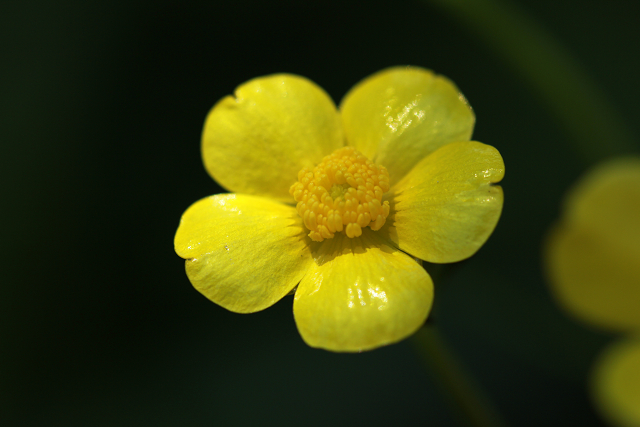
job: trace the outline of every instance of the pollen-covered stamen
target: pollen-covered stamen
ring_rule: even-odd
[[[368,226],[373,230],[379,230],[384,224],[389,213],[389,201],[382,202],[382,196],[389,188],[389,174],[384,166],[376,165],[352,147],[343,147],[326,157],[314,169],[304,168],[298,173],[298,181],[290,187],[290,193],[297,202],[297,210],[305,225],[310,230],[309,237],[316,242],[329,238],[333,238],[335,233],[343,231],[350,238],[360,236],[363,228]]]

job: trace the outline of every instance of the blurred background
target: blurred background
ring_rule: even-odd
[[[467,97],[478,118],[473,138],[499,148],[506,165],[504,213],[494,234],[474,258],[452,266],[435,285],[436,299],[431,317],[449,345],[512,426],[604,426],[589,402],[585,383],[594,357],[613,337],[587,328],[561,312],[550,297],[541,265],[541,238],[559,214],[564,191],[596,160],[577,151],[576,139],[535,85],[474,27],[437,1],[283,1],[187,2],[118,0],[109,2],[9,1],[0,6],[1,85],[2,277],[0,288],[0,423],[5,426],[83,426],[408,425],[459,426],[410,340],[362,354],[336,354],[308,348],[296,332],[290,295],[268,310],[250,315],[233,314],[213,304],[192,288],[184,272],[184,261],[173,252],[173,238],[182,212],[197,199],[224,191],[207,175],[200,158],[200,134],[205,116],[214,103],[250,78],[277,72],[298,73],[316,82],[337,101],[360,79],[387,66],[409,64],[429,68],[452,79]],[[636,1],[541,0],[515,3],[519,11],[557,41],[596,84],[632,137],[640,134],[639,31]]]

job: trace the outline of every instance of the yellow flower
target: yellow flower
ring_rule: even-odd
[[[399,341],[412,333],[426,321],[433,299],[433,284],[427,272],[410,256],[436,263],[458,262],[476,253],[496,226],[503,204],[502,189],[494,184],[504,176],[504,163],[495,148],[469,140],[476,119],[466,100],[450,80],[422,68],[396,67],[372,75],[354,87],[343,100],[338,110],[325,92],[306,78],[284,74],[257,78],[238,87],[234,95],[223,98],[210,111],[203,130],[202,151],[205,167],[212,177],[233,194],[216,195],[198,201],[184,213],[174,241],[177,254],[186,259],[186,272],[193,286],[211,300],[229,310],[245,314],[265,309],[295,289],[293,312],[298,329],[307,345],[335,351],[360,351]]]
[[[591,325],[628,334],[630,337],[608,348],[597,361],[592,379],[593,396],[604,416],[618,426],[640,426],[640,341],[633,337],[640,334],[640,159],[620,159],[600,165],[576,186],[566,199],[563,218],[551,233],[548,241],[546,259],[554,295],[561,305],[577,317]]]
[[[596,361],[592,375],[591,382],[592,395],[601,412],[612,424],[624,427],[640,427],[640,339],[634,338],[621,340],[606,348]]]

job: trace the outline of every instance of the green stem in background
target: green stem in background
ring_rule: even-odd
[[[565,48],[523,11],[507,0],[423,0],[450,14],[477,35],[522,77],[532,88],[534,92],[562,123],[583,159],[591,163],[610,156],[628,154],[637,150],[632,133],[592,79]]]
[[[482,394],[480,389],[466,373],[450,350],[446,346],[435,327],[428,323],[412,336],[412,341],[425,363],[432,377],[440,387],[461,424],[471,427],[502,427],[506,425],[500,416],[493,408],[488,399]]]

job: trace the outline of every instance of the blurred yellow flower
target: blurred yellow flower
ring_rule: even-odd
[[[640,341],[632,337],[640,333],[640,159],[627,158],[608,162],[598,167],[579,183],[567,197],[562,221],[553,229],[548,241],[546,259],[554,295],[561,305],[580,319],[595,326],[615,331],[629,333],[631,337],[607,349],[596,363],[592,380],[594,398],[604,416],[618,426],[640,426]]]
[[[614,425],[625,427],[640,427],[640,338],[630,338],[621,340],[605,349],[596,362],[591,380],[591,386],[593,397],[603,415]]]
[[[281,74],[257,78],[238,87],[234,96],[225,97],[214,106],[207,117],[202,138],[202,154],[207,172],[232,194],[215,195],[196,202],[183,215],[175,237],[175,252],[186,260],[186,272],[192,284],[210,300],[233,312],[246,313],[264,310],[295,289],[294,316],[300,334],[308,345],[335,351],[362,351],[398,341],[413,333],[427,319],[434,293],[431,278],[411,256],[436,263],[456,262],[471,256],[482,246],[496,226],[503,204],[502,188],[495,185],[504,175],[503,159],[495,148],[470,140],[475,120],[471,107],[451,81],[422,68],[395,67],[376,73],[355,86],[344,98],[338,111],[329,96],[313,82],[295,75]]]

